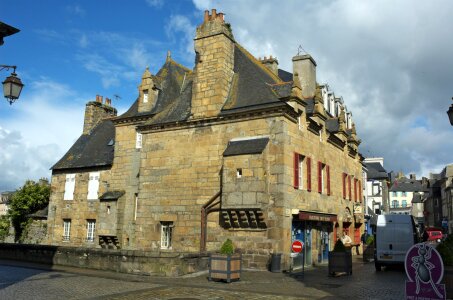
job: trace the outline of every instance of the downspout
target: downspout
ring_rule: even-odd
[[[220,204],[220,198],[219,201],[214,203],[215,200],[220,197],[221,193],[221,191],[219,191],[207,202],[202,206],[201,211],[201,222],[200,243],[200,252],[205,252],[206,250],[207,225],[207,218],[209,213],[216,211],[220,211],[220,208],[213,208],[215,205]]]

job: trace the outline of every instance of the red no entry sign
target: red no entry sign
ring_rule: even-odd
[[[295,240],[295,242],[294,240],[291,247],[293,252],[298,253],[302,252],[303,246],[303,242],[299,240]]]

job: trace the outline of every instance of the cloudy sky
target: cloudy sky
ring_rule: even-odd
[[[291,58],[296,55],[300,46],[317,61],[317,82],[327,83],[337,96],[342,96],[355,121],[359,137],[363,140],[359,150],[365,156],[383,156],[386,171],[400,171],[426,176],[431,172],[440,172],[445,165],[453,162],[453,127],[449,124],[446,111],[452,102],[453,90],[453,1],[376,0],[300,1],[233,0],[229,1],[189,0],[173,1],[159,0],[113,1],[101,0],[95,1],[24,0],[20,1],[1,1],[0,6],[0,20],[22,30],[18,34],[5,38],[5,44],[0,47],[0,64],[17,65],[17,73],[26,86],[18,102],[11,106],[4,100],[0,100],[0,191],[17,189],[27,179],[37,179],[50,176],[49,168],[65,153],[82,132],[85,102],[95,99],[96,93],[113,99],[113,104],[123,113],[136,98],[141,75],[147,65],[154,74],[164,62],[167,50],[171,50],[174,59],[192,69],[194,60],[193,45],[194,30],[202,21],[204,10],[214,8],[226,14],[226,21],[231,23],[236,40],[257,57],[273,55],[278,58],[280,68],[291,71]],[[2,81],[10,72],[1,71],[0,76]]]

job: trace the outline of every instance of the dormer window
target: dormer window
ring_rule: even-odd
[[[148,101],[148,90],[144,90],[143,93],[143,103],[147,103]]]

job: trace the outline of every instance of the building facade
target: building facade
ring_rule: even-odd
[[[157,255],[185,253],[203,253],[217,251],[228,237],[243,254],[244,267],[265,269],[272,253],[282,253],[282,268],[324,262],[336,239],[345,233],[350,235],[354,244],[359,244],[364,221],[362,203],[362,168],[355,126],[343,103],[333,98],[331,109],[326,110],[329,91],[327,85],[319,85],[316,80],[316,62],[309,54],[292,57],[293,71],[289,72],[279,69],[276,58],[256,59],[235,40],[229,25],[224,20],[224,14],[205,11],[204,22],[195,30],[195,64],[193,71],[175,62],[169,53],[163,67],[154,75],[146,68],[138,89],[138,97],[127,112],[118,117],[110,101],[99,96],[86,106],[83,134],[52,170],[52,189],[48,219],[48,244],[83,247],[98,247],[150,251]],[[291,244],[297,238],[304,242],[305,262],[290,258]]]
[[[417,199],[417,203],[421,203],[421,199],[423,198],[427,186],[423,186],[421,180],[417,180],[415,174],[410,174],[409,178],[405,177],[403,173],[399,173],[397,177],[393,182],[389,192],[390,213],[399,214],[411,214],[412,208],[412,200],[414,199],[414,193],[419,193],[420,197],[415,197]],[[418,215],[414,217],[423,219],[423,216]],[[419,210],[417,207],[417,212]]]

